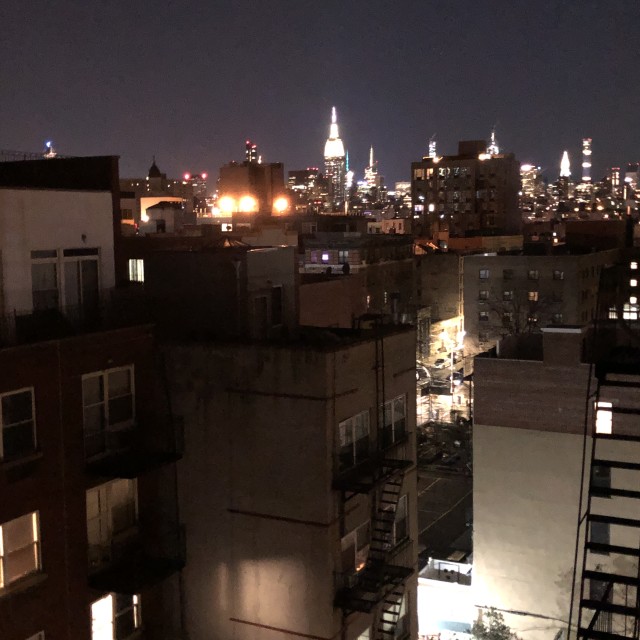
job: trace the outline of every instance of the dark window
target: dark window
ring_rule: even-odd
[[[538,280],[539,278],[539,271],[537,270],[529,270],[528,273],[528,278],[531,280]]]
[[[503,272],[503,279],[512,279],[514,274],[514,273],[513,269],[504,269]]]
[[[487,290],[480,290],[478,294],[478,299],[481,300],[488,300],[489,298],[489,291]]]
[[[2,440],[0,444],[0,459],[6,460],[19,458],[33,452],[36,447],[34,414],[33,407],[33,393],[32,389],[9,393],[2,396],[1,406],[2,430]]]
[[[480,311],[479,314],[479,321],[482,322],[488,322],[489,320],[489,313],[486,311]]]
[[[553,273],[553,279],[556,280],[563,280],[564,278],[564,272],[560,270],[554,270]]]
[[[610,526],[608,523],[596,522],[590,522],[590,542],[601,544],[610,544]],[[594,553],[600,553],[608,555],[608,551],[594,551]]]

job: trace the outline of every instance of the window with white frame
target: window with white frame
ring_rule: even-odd
[[[126,640],[131,637],[141,628],[142,622],[141,615],[140,596],[136,594],[132,595],[124,594],[110,593],[91,604],[91,614],[92,640]]]
[[[406,435],[406,395],[400,395],[384,404],[383,411],[383,423],[382,432],[380,435],[382,441],[381,443],[383,448],[391,445],[401,440]]]
[[[135,414],[134,397],[134,367],[130,366],[86,374],[82,379],[83,395],[85,452],[87,457],[126,447],[129,442],[129,435],[134,423]]]
[[[490,274],[489,269],[479,269],[479,279],[482,280],[486,280],[488,279]]]
[[[630,269],[633,270],[637,270],[638,268],[638,262],[636,261],[631,261],[630,264]]]
[[[537,291],[528,291],[528,300],[531,302],[537,302],[539,299],[539,292]]]
[[[129,259],[128,263],[129,271],[129,281],[134,282],[144,282],[144,259]]]
[[[137,524],[137,483],[135,479],[119,479],[90,489],[86,493],[86,504],[87,532],[90,567],[95,567],[111,561],[112,545],[113,540],[135,532]]]
[[[370,522],[367,521],[343,537],[341,541],[342,559],[342,572],[347,575],[355,573],[363,569],[366,563],[370,544]]]
[[[37,511],[19,517],[0,525],[0,589],[5,588],[24,577],[41,570],[40,548],[39,519]]]
[[[9,392],[0,395],[0,410],[1,428],[0,449],[0,460],[7,460],[18,459],[34,452],[36,448],[35,415],[33,387]]]
[[[340,444],[339,459],[339,471],[344,471],[353,467],[365,460],[369,458],[370,439],[369,411],[363,411],[339,423],[339,440]]]
[[[613,406],[611,402],[601,401],[596,402],[596,433],[603,434],[612,434],[612,415],[613,417],[612,408]]]

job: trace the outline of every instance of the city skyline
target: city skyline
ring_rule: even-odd
[[[188,10],[172,5],[159,7],[143,1],[133,13],[117,2],[94,9],[69,1],[56,4],[7,2],[2,12],[7,29],[3,43],[0,79],[9,90],[0,109],[4,129],[0,148],[37,151],[51,138],[62,155],[120,154],[122,176],[144,176],[153,155],[166,175],[178,176],[187,171],[206,171],[214,176],[219,166],[231,160],[242,160],[245,139],[256,141],[265,160],[283,162],[287,170],[321,165],[329,110],[335,105],[340,115],[340,129],[352,167],[360,179],[372,144],[388,184],[409,178],[410,163],[427,154],[429,137],[436,132],[439,154],[454,154],[459,139],[488,139],[494,124],[501,149],[514,153],[520,162],[537,164],[549,180],[557,178],[560,155],[565,148],[577,167],[583,138],[593,138],[593,180],[598,180],[609,166],[622,166],[640,158],[640,135],[634,125],[633,108],[639,93],[632,37],[640,21],[639,7],[572,1],[551,1],[540,7],[514,1],[506,13],[499,2],[452,2],[444,12],[440,3],[365,4],[328,2],[318,5],[283,2],[267,7],[247,2],[225,3]]]

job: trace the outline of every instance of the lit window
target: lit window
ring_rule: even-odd
[[[529,291],[528,294],[528,300],[534,302],[538,301],[539,297],[539,292],[537,291]]]
[[[623,319],[628,320],[638,320],[638,309],[637,305],[633,305],[626,302],[623,307]]]
[[[479,314],[479,321],[482,322],[488,322],[489,320],[489,312],[485,311],[480,311]]]
[[[111,593],[92,603],[91,612],[92,640],[125,640],[133,636],[141,625],[140,597],[136,595],[130,595]]]
[[[89,457],[127,446],[135,416],[134,405],[134,376],[133,365],[89,374],[83,377],[82,385],[83,391],[84,422],[85,454]]]
[[[385,403],[383,409],[383,427],[380,434],[382,448],[385,448],[401,440],[406,433],[406,400],[404,394]]]
[[[338,253],[338,260],[339,264],[344,264],[349,262],[349,251],[347,250],[339,250]]]
[[[614,320],[618,318],[617,311],[615,307],[616,306],[613,306],[609,307],[608,315],[608,319],[612,319]]]
[[[324,262],[328,262],[329,260],[329,253],[322,253],[321,258],[323,263]]]
[[[488,279],[490,274],[489,269],[480,269],[479,272],[479,279],[484,280]]]
[[[129,259],[129,281],[134,282],[144,282],[144,259]]]
[[[369,458],[370,440],[369,411],[363,411],[348,419],[339,423],[339,437],[340,441],[339,462],[339,471],[343,471],[352,467]]]
[[[366,298],[366,303],[367,309],[369,309],[371,304],[371,295],[367,295]]]
[[[341,542],[342,558],[342,569],[345,576],[350,576],[363,569],[366,564],[369,550],[370,540],[370,522],[367,521],[342,538]]]
[[[635,296],[631,296],[629,299],[629,303],[632,304],[637,304],[637,297]]]
[[[630,282],[630,287],[637,287],[637,279],[631,279]]]
[[[603,434],[612,434],[612,403],[600,401],[596,403],[596,433]]]
[[[637,270],[638,268],[638,262],[634,261],[630,262],[630,269],[633,270]]]
[[[0,589],[4,588],[22,578],[28,575],[39,571],[41,567],[40,556],[38,512],[32,512],[0,525]]]
[[[22,389],[1,395],[0,409],[1,427],[0,450],[0,459],[5,460],[17,459],[36,451],[36,440],[34,410],[33,389]]]

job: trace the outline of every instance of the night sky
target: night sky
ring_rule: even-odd
[[[332,104],[337,107],[341,134],[359,179],[372,143],[388,183],[409,178],[410,163],[425,154],[429,135],[437,133],[439,154],[455,153],[458,139],[487,138],[494,123],[502,150],[514,152],[520,161],[540,164],[550,179],[556,179],[562,149],[570,149],[573,175],[578,175],[580,139],[593,137],[594,178],[600,178],[606,167],[640,159],[640,48],[640,3],[635,0],[430,0],[404,1],[209,0],[205,1],[119,0],[3,0],[0,4],[0,149],[39,151],[50,138],[61,155],[119,154],[122,177],[144,176],[154,154],[161,169],[173,178],[186,170],[216,172],[228,160],[242,160],[245,138],[255,140],[265,161],[284,161],[286,170],[320,165]]]

